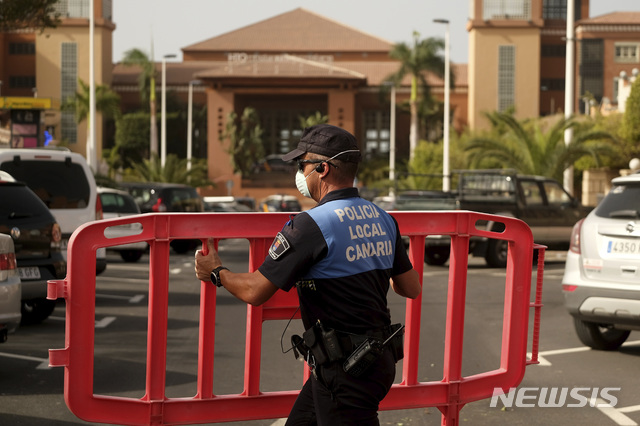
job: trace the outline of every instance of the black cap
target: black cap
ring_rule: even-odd
[[[361,155],[358,147],[356,138],[350,133],[339,127],[327,124],[319,124],[304,129],[302,136],[297,146],[297,148],[283,156],[281,160],[288,161],[293,160],[301,156],[307,152],[323,155],[329,157],[334,157],[338,160],[349,162],[358,163],[361,159]]]

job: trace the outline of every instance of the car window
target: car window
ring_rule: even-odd
[[[0,186],[0,199],[3,199],[0,203],[0,219],[4,220],[23,217],[27,216],[31,217],[40,215],[44,213],[48,214],[46,207],[28,188],[22,185],[6,184]]]
[[[16,180],[25,182],[38,197],[51,209],[85,209],[89,202],[91,188],[81,164],[53,161],[22,160],[18,162],[3,162],[0,168],[13,176]]]
[[[600,217],[611,218],[609,217],[632,218],[638,218],[640,215],[640,182],[628,184],[615,185],[611,190],[595,209],[595,214]]]
[[[169,211],[203,211],[202,203],[198,194],[194,188],[173,188],[165,191],[163,194],[167,197],[166,202],[168,205]]]
[[[529,181],[523,180],[521,183],[523,194],[525,198],[526,204],[530,206],[541,205],[543,204],[543,200],[540,188],[537,182],[533,181]]]
[[[123,195],[115,193],[101,193],[100,197],[104,213],[132,213],[136,214],[139,213],[139,209],[132,198],[123,196]]]
[[[571,203],[571,199],[569,195],[563,189],[558,182],[549,181],[545,181],[543,185],[544,185],[547,198],[549,205],[565,205]]]

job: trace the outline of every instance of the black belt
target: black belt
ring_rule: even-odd
[[[379,342],[383,342],[387,339],[403,325],[395,324],[378,329],[367,330],[363,334],[359,334],[327,328],[325,328],[319,320],[314,326],[305,331],[302,337],[295,335],[291,339],[294,350],[294,354],[298,357],[297,351],[301,352],[305,359],[309,360],[309,355],[313,356],[315,365],[323,365],[331,362],[343,360],[347,358],[361,345],[367,340],[374,339]],[[403,336],[398,332],[398,336],[392,339],[390,347],[393,351],[396,362],[403,358]]]

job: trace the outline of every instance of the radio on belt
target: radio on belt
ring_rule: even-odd
[[[343,365],[344,371],[355,377],[359,376],[367,370],[377,359],[382,353],[385,346],[389,344],[394,337],[400,332],[404,330],[404,325],[399,328],[383,342],[380,341],[371,337],[366,340],[347,358]]]

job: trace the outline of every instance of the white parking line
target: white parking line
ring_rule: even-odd
[[[130,302],[128,303],[139,303],[145,296],[144,294],[140,294],[132,297],[115,295],[100,294],[96,294],[96,298],[104,298],[109,299],[126,300]]]
[[[105,317],[99,321],[95,321],[95,328],[105,328],[109,325],[114,321],[115,321],[116,317]],[[48,319],[59,321],[65,321],[66,317],[49,316]]]
[[[95,324],[95,328],[105,328],[109,325],[114,321],[116,320],[116,317],[106,317],[99,321],[96,321]]]
[[[592,350],[591,348],[586,346],[571,348],[552,350],[539,352],[538,356],[539,364],[537,365],[544,366],[550,366],[553,364],[547,360],[546,357],[556,355],[588,351]],[[640,344],[640,340],[636,341],[626,342],[621,346],[628,346]],[[527,352],[527,358],[530,359],[532,354]]]
[[[49,360],[44,358],[40,358],[28,356],[14,354],[2,353],[0,351],[0,356],[2,356],[10,358],[19,359],[38,362],[41,363],[35,368],[40,369],[50,369],[49,364]]]
[[[618,409],[606,403],[605,401],[598,398],[596,407],[604,414],[614,421],[617,425],[622,426],[637,426],[638,424],[630,418],[623,413],[627,412],[640,411],[640,406],[635,406],[623,408]]]

